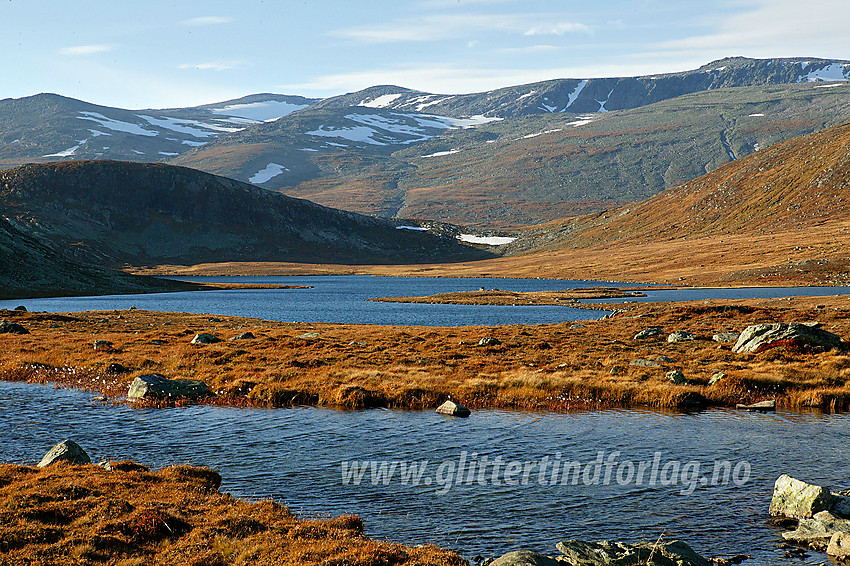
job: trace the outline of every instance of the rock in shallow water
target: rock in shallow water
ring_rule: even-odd
[[[828,488],[820,486],[809,484],[783,474],[776,480],[773,494],[769,509],[770,516],[782,516],[801,519],[812,518],[816,513],[830,509],[834,500]]]
[[[471,411],[466,407],[450,400],[447,400],[435,410],[436,413],[450,416],[465,417],[470,417]]]
[[[46,467],[60,461],[66,461],[73,464],[87,464],[91,463],[90,457],[77,443],[69,439],[67,439],[52,447],[39,463],[37,467]]]
[[[489,565],[491,566],[558,566],[559,562],[553,558],[528,550],[521,550],[508,553],[498,558]]]
[[[137,376],[131,384],[128,393],[128,399],[162,398],[175,397],[195,398],[210,395],[210,389],[203,381],[193,380],[172,380],[158,374],[149,374],[147,375]]]
[[[597,543],[590,543],[578,540],[560,541],[555,547],[565,555],[557,559],[562,564],[573,566],[636,566],[641,565],[674,566],[711,566],[710,561],[700,555],[685,543],[677,540],[666,543],[654,543],[644,542],[632,545],[623,543],[605,541]]]

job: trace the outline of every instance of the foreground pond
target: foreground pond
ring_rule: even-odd
[[[182,462],[203,465],[219,470],[225,480],[221,489],[243,497],[271,497],[306,515],[356,513],[365,519],[368,535],[408,543],[432,542],[469,556],[495,556],[520,546],[554,554],[554,543],[564,538],[607,539],[631,541],[681,538],[706,555],[751,554],[756,558],[746,564],[819,564],[826,559],[814,553],[808,560],[790,559],[777,546],[781,533],[765,524],[774,480],[782,473],[836,488],[846,487],[850,477],[850,448],[845,441],[850,415],[792,414],[754,414],[717,410],[689,414],[626,410],[563,414],[480,411],[468,419],[445,418],[433,413],[380,410],[345,412],[313,408],[258,410],[198,406],[160,410],[97,405],[90,394],[35,385],[0,383],[0,414],[5,422],[0,438],[0,461],[33,464],[56,442],[71,437],[83,445],[95,461],[131,459],[157,468]],[[387,481],[380,477],[383,464],[394,473]],[[552,479],[555,466],[562,473]]]
[[[75,297],[0,301],[0,308],[10,309],[22,304],[32,311],[67,312],[73,311],[127,309],[132,306],[145,310],[198,313],[252,317],[279,321],[445,326],[559,323],[566,321],[598,319],[606,312],[560,306],[503,306],[384,303],[370,302],[370,298],[400,296],[423,296],[449,292],[496,288],[511,291],[541,291],[594,286],[624,286],[613,282],[560,280],[469,278],[418,278],[351,276],[313,276],[309,277],[222,277],[184,278],[191,281],[299,285],[310,285],[311,289],[253,289],[93,297]],[[848,287],[798,287],[794,288],[768,288],[656,290],[646,291],[647,297],[629,300],[657,301],[696,300],[727,298],[762,298],[848,294]],[[607,299],[593,302],[618,302]]]

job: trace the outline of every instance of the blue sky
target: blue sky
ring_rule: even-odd
[[[850,59],[850,3],[846,0],[671,0],[600,1],[540,0],[371,0],[362,2],[322,0],[160,1],[108,1],[0,0],[0,98],[25,96],[48,91],[105,105],[132,108],[161,108],[211,103],[262,91],[321,97],[348,92],[378,84],[394,84],[437,93],[474,92],[546,79],[642,75],[691,69],[725,56],[770,57],[814,57]]]

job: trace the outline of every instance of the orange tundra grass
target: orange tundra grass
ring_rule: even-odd
[[[756,323],[819,321],[825,330],[850,338],[850,299],[846,297],[763,300],[619,305],[626,310],[611,319],[583,323],[583,328],[564,324],[442,328],[335,324],[284,323],[232,317],[151,312],[134,310],[55,314],[5,311],[0,317],[20,323],[32,332],[28,335],[1,334],[0,380],[55,383],[97,391],[117,399],[125,396],[133,376],[157,372],[167,377],[204,380],[215,394],[205,402],[227,405],[271,407],[305,404],[351,408],[382,407],[430,410],[449,397],[472,408],[542,409],[559,411],[615,406],[675,407],[700,394],[712,404],[725,406],[773,398],[782,406],[844,410],[850,406],[850,356],[841,351],[809,352],[777,348],[757,354],[737,354],[710,339],[715,332],[739,331]],[[701,339],[689,342],[667,344],[665,335],[675,330],[689,331]],[[657,340],[634,340],[635,333],[650,326],[661,326],[666,334]],[[213,333],[224,341],[206,345],[190,345],[193,335],[203,332]],[[670,369],[682,370],[688,383],[676,386],[664,376]],[[633,359],[660,360],[657,367],[631,367]],[[482,347],[477,344],[485,335],[499,339],[500,345]],[[257,339],[229,341],[232,336],[251,330]],[[711,387],[707,381],[719,371],[727,376]],[[112,342],[112,347],[94,349],[94,339]]]

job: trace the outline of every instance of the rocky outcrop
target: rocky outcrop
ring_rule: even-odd
[[[801,519],[813,517],[817,512],[830,510],[833,502],[832,496],[828,488],[806,483],[791,477],[784,473],[775,482],[773,495],[769,509],[770,515]]]
[[[210,344],[214,343],[221,342],[221,339],[212,334],[206,333],[199,333],[191,340],[190,344]]]
[[[769,349],[781,346],[796,348],[808,348],[822,350],[838,349],[842,348],[843,344],[839,336],[819,328],[816,323],[809,324],[795,323],[777,323],[773,324],[760,324],[747,327],[741,334],[731,350],[737,353],[759,353]]]
[[[639,331],[634,337],[635,340],[640,340],[662,336],[664,333],[663,329],[659,327],[652,327]]]
[[[209,395],[212,391],[203,381],[193,380],[180,380],[170,379],[158,374],[149,374],[136,377],[131,384],[128,393],[128,400],[170,398],[197,398]]]
[[[642,542],[635,545],[616,542],[607,542],[591,543],[578,540],[570,540],[557,543],[556,548],[565,555],[557,558],[561,564],[573,566],[634,566],[641,565],[686,566],[711,566],[709,560],[698,554],[687,544],[678,540],[667,543],[654,543]]]
[[[455,416],[464,418],[470,416],[471,411],[466,407],[450,400],[447,400],[437,408],[435,412],[442,415]]]
[[[715,333],[712,337],[712,341],[724,344],[734,344],[738,339],[740,335],[736,332],[723,332],[719,333]]]
[[[82,447],[72,440],[67,439],[52,447],[37,465],[39,467],[46,467],[61,461],[74,464],[87,464],[91,463],[91,459]]]
[[[28,330],[18,323],[10,322],[7,320],[2,320],[0,323],[0,334],[21,334],[19,335],[31,334]]]

